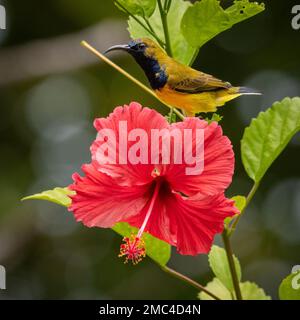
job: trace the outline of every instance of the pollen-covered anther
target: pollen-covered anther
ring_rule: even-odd
[[[125,237],[123,238],[123,242],[120,247],[120,252],[119,257],[125,257],[125,259],[124,263],[128,263],[128,261],[131,261],[133,265],[135,265],[139,263],[146,255],[145,242],[141,239],[133,234],[129,237]]]

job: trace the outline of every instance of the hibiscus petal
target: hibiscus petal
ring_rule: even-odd
[[[177,249],[180,254],[189,255],[196,255],[200,253],[208,253],[212,245],[215,235],[222,232],[224,227],[224,218],[233,216],[239,212],[234,206],[234,201],[228,199],[222,194],[218,195],[204,198],[194,197],[187,199],[182,198],[180,195],[176,195],[176,201],[172,201],[168,203],[172,219],[171,223],[177,224]]]
[[[134,215],[140,212],[147,202],[149,194],[148,190],[149,186],[145,185],[133,186],[129,187],[121,186],[113,179],[109,176],[103,173],[99,172],[94,164],[90,164],[81,167],[86,176],[82,177],[76,173],[73,176],[74,183],[68,187],[72,190],[76,191],[76,195],[70,197],[72,198],[72,203],[68,210],[73,212],[77,221],[82,221],[86,226],[91,227],[97,226],[106,228],[111,227],[116,223],[125,220],[130,216]]]
[[[92,158],[94,161],[98,161],[99,165],[99,170],[113,177],[118,179],[118,184],[123,185],[132,185],[148,183],[152,180],[151,174],[154,168],[151,164],[150,157],[151,144],[150,142],[152,129],[160,129],[168,127],[168,123],[163,116],[154,110],[148,108],[144,108],[139,104],[134,102],[129,105],[130,106],[118,107],[113,111],[108,118],[100,118],[95,120],[94,125],[98,132],[98,137],[92,145],[91,148]],[[143,146],[148,156],[147,160],[145,164],[132,164],[127,157],[127,164],[119,164],[119,160],[120,148],[124,148],[125,144],[119,141],[119,125],[120,121],[126,121],[127,127],[127,134],[134,129],[143,129],[147,134],[147,145]],[[115,133],[116,141],[116,154],[117,164],[101,164],[98,157],[99,148],[103,142],[99,140],[99,133],[103,129],[110,129]],[[130,147],[136,142],[129,142],[127,148],[129,151]],[[123,138],[124,134],[120,134]]]
[[[197,118],[188,118],[181,122],[172,125],[172,127],[180,130],[191,129],[193,130],[193,138],[191,142],[195,151],[197,141],[195,133],[197,128],[204,130],[204,154],[202,155],[204,158],[204,164],[202,174],[190,175],[186,173],[186,168],[189,166],[184,163],[182,165],[176,164],[172,164],[166,167],[165,172],[166,177],[170,184],[173,190],[177,191],[189,196],[200,193],[204,195],[213,195],[222,192],[228,187],[231,182],[234,169],[234,154],[230,140],[222,134],[222,128],[215,122],[209,124],[205,121]]]

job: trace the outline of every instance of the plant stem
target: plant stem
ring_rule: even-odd
[[[175,108],[171,108],[170,112],[169,113],[170,118],[171,120],[173,115],[174,109]]]
[[[170,39],[168,25],[168,18],[167,20],[168,12],[163,8],[162,1],[160,0],[158,0],[158,5],[161,17],[164,34],[165,42],[165,48],[167,53],[170,57],[174,56],[172,54],[172,51]]]
[[[166,12],[169,12],[172,2],[172,0],[166,0],[165,4],[165,8]]]
[[[245,210],[251,201],[257,190],[259,186],[259,182],[255,182],[252,187],[249,193],[246,198],[246,202],[244,207],[243,209],[233,222],[231,227],[229,231],[228,229],[228,235],[231,236],[233,232],[234,232],[239,221]]]
[[[150,23],[148,18],[144,16],[143,17],[143,18],[150,30],[154,33],[155,33],[155,32],[151,24]]]
[[[246,206],[245,204],[244,211],[245,209],[248,205],[252,199],[256,192],[259,186],[259,182],[255,182],[246,199]]]
[[[160,13],[163,29],[164,33],[165,43],[165,47],[167,54],[171,57],[173,56],[172,51],[170,40],[168,24],[168,12],[171,5],[171,0],[165,0],[165,4],[164,8],[163,8],[161,0],[158,0],[158,5]],[[171,108],[171,112],[172,112],[174,108]]]
[[[203,286],[197,282],[178,272],[166,266],[161,266],[162,270],[171,275],[191,285],[197,289],[204,292],[211,297],[216,300],[222,300],[214,294],[208,290]]]
[[[138,23],[150,34],[154,37],[161,46],[162,46],[166,45],[164,43],[158,36],[154,31],[152,27],[150,28],[146,25],[139,19],[124,7],[119,1],[115,0],[116,4],[123,10]]]
[[[82,41],[81,44],[84,47],[94,54],[99,58],[122,74],[141,88],[148,93],[154,97],[169,108],[174,110],[174,111],[178,116],[179,118],[183,120],[185,118],[183,114],[175,108],[172,107],[166,104],[158,98],[154,91],[153,91],[142,83],[127,72],[123,69],[114,63],[109,59],[102,54],[89,44],[85,41]]]
[[[234,261],[233,252],[231,246],[230,240],[227,233],[227,230],[224,230],[222,234],[224,245],[227,256],[228,261],[232,279],[233,284],[236,295],[237,300],[242,300],[242,296],[240,288],[239,281]]]

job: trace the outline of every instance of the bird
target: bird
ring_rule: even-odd
[[[161,101],[170,106],[178,108],[184,111],[187,116],[193,116],[199,113],[215,112],[217,108],[222,106],[227,102],[236,98],[242,95],[260,95],[261,93],[246,87],[232,86],[229,82],[223,81],[211,75],[192,68],[177,61],[173,58],[167,55],[164,49],[154,41],[148,38],[132,39],[128,44],[122,45],[116,45],[107,49],[104,54],[117,50],[123,50],[130,54],[140,66],[143,70],[147,78],[152,89]]]

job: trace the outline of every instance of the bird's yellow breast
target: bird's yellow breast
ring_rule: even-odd
[[[216,110],[216,105],[215,103],[214,94],[212,93],[188,94],[175,91],[170,88],[167,85],[160,90],[155,91],[158,97],[164,102],[171,106],[176,107],[180,109],[184,109],[187,113],[192,114],[200,112],[212,112]]]
[[[192,94],[178,92],[171,89],[167,84],[161,90],[155,90],[156,95],[164,102],[169,105],[186,111],[188,115],[203,112],[215,112],[218,106],[221,106],[240,95],[232,90],[236,89],[234,88],[231,90],[223,89],[225,90],[212,91],[197,93],[190,93]]]

